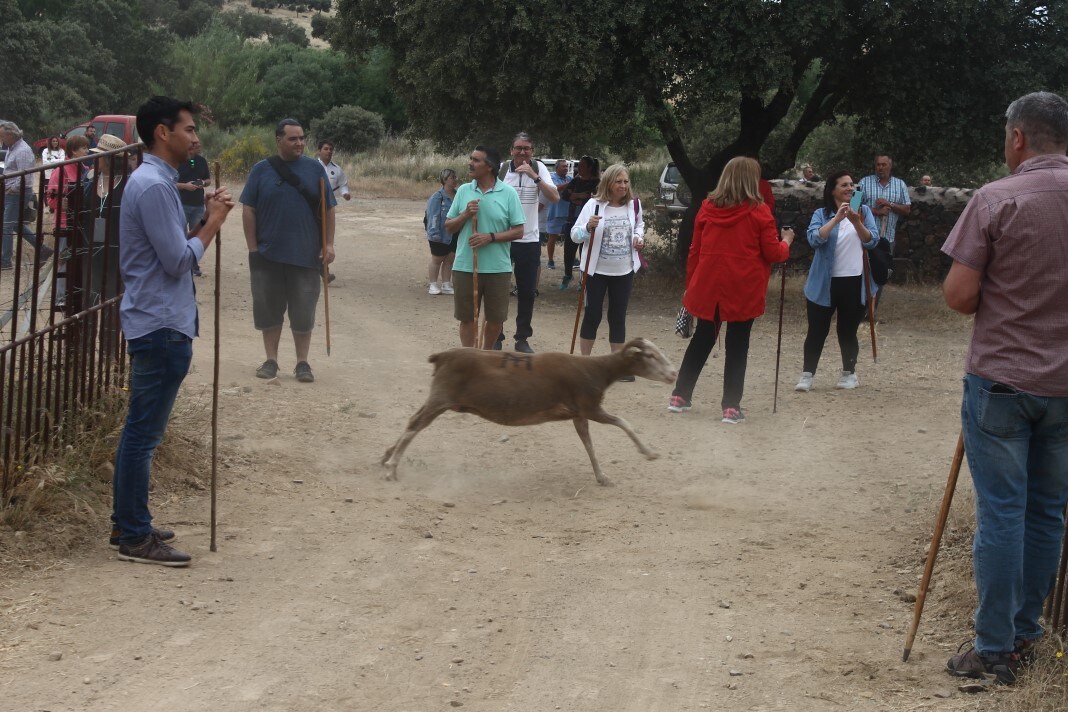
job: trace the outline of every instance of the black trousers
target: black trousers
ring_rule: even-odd
[[[755,319],[742,322],[727,322],[725,339],[725,357],[721,408],[739,408],[743,394],[751,330]],[[683,359],[673,394],[691,401],[693,391],[699,376],[717,339],[721,322],[708,321],[698,318],[695,330]]]
[[[832,277],[830,290],[831,306],[826,307],[807,300],[808,331],[804,345],[804,364],[803,371],[815,374],[828,333],[832,318],[837,311],[836,331],[842,358],[842,371],[855,372],[859,349],[857,330],[865,315],[865,306],[861,300],[862,276]]]
[[[528,339],[533,333],[531,322],[534,306],[541,252],[541,246],[539,242],[524,243],[512,242],[510,248],[518,299],[516,321],[515,340]]]
[[[575,223],[565,224],[561,238],[563,240],[564,264],[564,276],[570,279],[573,275],[573,264],[577,256],[579,248],[579,243],[575,243],[571,238],[571,229]]]
[[[608,301],[609,343],[620,344],[626,342],[626,314],[633,283],[634,273],[630,271],[627,275],[613,276],[595,274],[587,276],[585,299],[586,303],[580,333],[581,338],[591,340],[596,338],[597,331],[602,319],[603,303],[607,293]]]

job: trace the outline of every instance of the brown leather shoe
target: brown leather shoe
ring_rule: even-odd
[[[132,545],[120,544],[118,558],[125,561],[174,567],[183,567],[189,564],[192,557],[171,547],[161,541],[155,533],[150,533],[142,541]]]
[[[161,542],[168,543],[172,541],[177,537],[174,531],[163,529],[157,529],[153,526],[152,532],[158,536]],[[120,544],[121,532],[117,527],[113,527],[109,539],[109,547],[113,550],[119,550]]]

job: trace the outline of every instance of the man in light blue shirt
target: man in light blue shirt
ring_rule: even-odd
[[[120,211],[120,272],[126,289],[119,310],[130,356],[130,393],[128,411],[115,460],[111,546],[118,549],[121,560],[175,567],[188,565],[192,557],[169,546],[175,532],[153,528],[148,503],[151,460],[162,438],[181,383],[188,372],[192,354],[192,339],[198,335],[198,318],[192,272],[221,227],[234,203],[228,191],[222,188],[207,195],[206,215],[186,233],[185,216],[176,184],[179,164],[189,160],[198,141],[192,104],[157,95],[140,107],[135,121],[146,148],[142,163],[128,179]]]
[[[871,209],[876,221],[879,237],[887,239],[893,248],[898,219],[911,213],[911,204],[908,188],[902,180],[891,176],[893,165],[892,159],[886,155],[877,155],[875,159],[875,173],[861,179],[858,186],[864,193],[863,202]]]

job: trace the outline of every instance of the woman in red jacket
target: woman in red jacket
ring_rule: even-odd
[[[693,389],[718,336],[721,323],[727,321],[723,395],[721,403],[724,423],[739,423],[745,419],[740,406],[743,391],[751,329],[755,318],[765,312],[765,297],[772,264],[786,261],[794,235],[792,228],[784,228],[780,241],[774,218],[759,189],[760,165],[753,158],[737,157],[727,163],[715,189],[701,208],[696,219],[687,264],[686,289],[682,303],[697,320],[696,329],[685,354],[668,408],[672,412],[690,411]]]

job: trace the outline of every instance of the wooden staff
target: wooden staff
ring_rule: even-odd
[[[321,177],[319,181],[320,193],[320,220],[321,246],[323,258],[322,263],[322,276],[324,291],[325,323],[326,353],[329,358],[331,350],[329,297],[329,268],[325,258],[327,243],[326,221],[327,209],[325,179]]]
[[[475,324],[475,339],[474,348],[481,349],[482,347],[481,341],[482,337],[481,330],[479,326],[480,308],[480,303],[478,285],[478,248],[472,247],[472,260],[473,316]],[[472,219],[472,235],[477,234],[477,213]]]
[[[781,345],[783,329],[784,307],[784,300],[786,281],[786,261],[780,265],[781,276],[780,295],[779,313],[775,376],[774,386],[773,409],[773,413],[777,413],[777,400],[780,370],[781,352]]]
[[[873,361],[877,363],[877,342],[876,338],[874,302],[871,287],[870,276],[871,272],[869,258],[867,250],[862,250],[863,266],[863,277],[867,298],[867,308],[873,356]]]
[[[573,333],[570,350],[570,354],[574,353],[576,341],[583,305],[587,281],[587,277],[593,250],[594,233],[590,233],[589,240],[586,246],[586,254],[585,269],[580,276],[580,287]],[[595,216],[599,216],[599,204],[595,204]]]
[[[964,455],[964,437],[962,431],[959,435],[946,487],[929,549],[924,571],[916,599],[912,622],[908,632],[902,657],[903,663],[908,660],[919,624],[935,562],[942,538],[953,498],[957,481]]]
[[[215,236],[216,251],[214,298],[214,353],[213,376],[212,411],[211,478],[210,485],[211,494],[210,515],[210,551],[217,551],[216,537],[217,521],[217,480],[218,418],[221,328],[220,324],[221,284],[221,230]],[[214,183],[216,191],[220,188],[220,164],[217,160],[213,165],[214,173]]]

